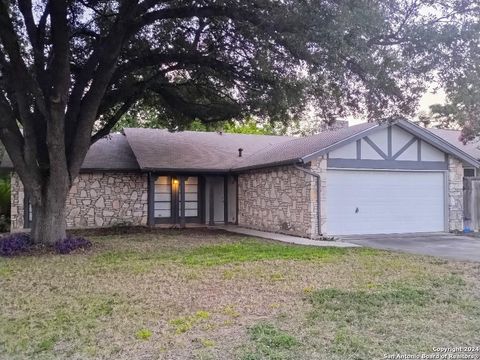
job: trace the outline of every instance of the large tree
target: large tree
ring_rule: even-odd
[[[429,75],[441,59],[435,53],[455,43],[452,39],[463,36],[460,31],[465,14],[475,10],[474,3],[462,0],[217,0],[46,0],[0,0],[0,136],[31,201],[33,209],[32,235],[37,242],[49,243],[65,236],[65,203],[67,195],[91,144],[105,136],[131,107],[143,102],[152,105],[178,128],[195,119],[205,122],[242,118],[249,114],[273,121],[287,121],[301,114],[307,104],[314,107],[323,118],[362,113],[373,119],[396,115],[410,115]]]
[[[463,34],[462,39],[456,46],[450,49],[440,70],[437,74],[437,82],[442,85],[446,95],[446,103],[433,105],[432,104],[430,114],[426,114],[422,120],[429,124],[444,128],[453,128],[462,130],[461,138],[465,143],[480,136],[480,15],[477,15],[475,21],[465,24],[462,30]]]

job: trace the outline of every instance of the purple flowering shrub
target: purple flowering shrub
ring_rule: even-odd
[[[76,237],[69,235],[63,239],[59,240],[54,244],[54,249],[56,253],[63,254],[68,254],[74,250],[81,249],[85,250],[91,247],[92,243],[88,240],[82,237]]]
[[[9,256],[14,256],[28,251],[33,243],[31,238],[29,234],[23,233],[14,233],[9,235],[1,237],[0,240],[0,256],[8,257]]]

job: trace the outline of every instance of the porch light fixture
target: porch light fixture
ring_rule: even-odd
[[[173,177],[173,184],[178,185],[179,184],[179,180],[175,177]]]

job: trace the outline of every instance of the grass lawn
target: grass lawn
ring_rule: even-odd
[[[93,250],[71,255],[48,254],[0,259],[0,358],[63,359],[245,359],[383,359],[385,354],[432,353],[432,347],[469,345],[480,347],[480,265],[472,263],[450,262],[433,258],[364,249],[317,248],[288,245],[214,231],[200,230],[167,230],[135,234],[95,236]]]

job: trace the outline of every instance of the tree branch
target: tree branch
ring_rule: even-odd
[[[131,107],[135,103],[136,97],[131,98],[126,100],[122,106],[107,120],[103,127],[96,132],[91,138],[91,144],[92,144],[109,134],[113,128],[118,122],[121,118]]]
[[[75,99],[81,105],[82,111],[78,114],[78,108],[74,109],[75,113],[73,118],[75,125],[73,133],[74,135],[68,147],[68,167],[71,178],[75,178],[80,169],[81,165],[90,145],[91,135],[92,129],[97,116],[99,106],[114,72],[116,68],[117,59],[130,31],[135,9],[137,5],[136,1],[124,0],[120,7],[117,20],[111,28],[103,47],[95,50],[88,62],[89,67],[86,71],[85,78],[92,78],[92,80],[88,90],[81,100]],[[78,92],[77,97],[83,94],[85,87],[73,90]],[[93,78],[90,72],[94,71]],[[84,86],[89,82],[87,81]]]
[[[0,39],[9,57],[8,69],[10,79],[15,75],[15,81],[10,82],[14,84],[17,100],[21,109],[20,114],[25,122],[29,120],[28,107],[29,109],[28,92],[31,91],[35,96],[37,105],[41,112],[46,116],[47,114],[44,97],[36,81],[31,77],[21,54],[20,49],[18,36],[15,31],[11,20],[9,16],[9,12],[5,2],[0,1]]]

